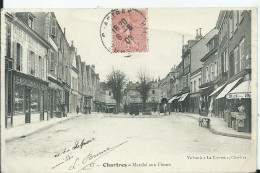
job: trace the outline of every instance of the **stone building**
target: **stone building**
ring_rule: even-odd
[[[5,80],[6,85],[5,88],[6,108],[5,123],[6,127],[14,126],[26,123],[29,123],[49,119],[46,112],[47,108],[47,89],[48,85],[47,78],[47,65],[52,47],[45,39],[35,32],[35,25],[36,17],[30,11],[25,13],[5,13],[5,19],[3,31],[5,36],[1,41],[4,47],[2,48],[6,63],[5,70]]]

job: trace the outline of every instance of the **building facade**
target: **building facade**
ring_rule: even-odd
[[[6,44],[4,54],[6,61],[6,96],[6,127],[16,126],[21,124],[34,122],[49,119],[46,112],[47,104],[47,90],[48,86],[47,77],[47,65],[50,54],[51,45],[35,32],[35,17],[32,13],[26,12],[28,13],[21,13],[5,14],[5,30],[4,30],[6,37],[4,45]]]

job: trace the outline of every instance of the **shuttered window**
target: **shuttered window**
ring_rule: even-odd
[[[52,36],[56,36],[56,19],[52,17],[51,18],[51,34]]]
[[[15,42],[13,44],[13,54],[14,64],[15,70],[20,71],[24,70],[23,69],[23,48],[19,43]]]
[[[235,75],[238,71],[238,47],[236,47],[234,51],[234,55],[235,67],[234,69]]]
[[[240,68],[241,70],[245,68],[245,57],[244,53],[245,55],[244,50],[244,38],[243,38],[240,43],[239,45],[240,55]]]

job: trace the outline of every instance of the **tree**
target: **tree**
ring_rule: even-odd
[[[142,69],[138,71],[138,81],[139,83],[138,90],[141,96],[143,107],[143,111],[145,111],[146,107],[146,102],[148,98],[148,94],[150,89],[151,89],[150,80],[149,74],[145,71],[143,71]]]
[[[126,76],[124,72],[118,69],[116,71],[113,67],[112,70],[112,72],[108,75],[107,76],[107,81],[106,81],[108,88],[112,89],[113,97],[116,101],[116,113],[119,113],[120,105],[122,99],[122,95],[123,89],[126,84]]]

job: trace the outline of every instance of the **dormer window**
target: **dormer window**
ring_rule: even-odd
[[[56,19],[52,17],[51,18],[51,35],[55,37],[56,35]]]
[[[28,22],[29,27],[32,29],[34,29],[34,21],[33,17],[29,15]]]

